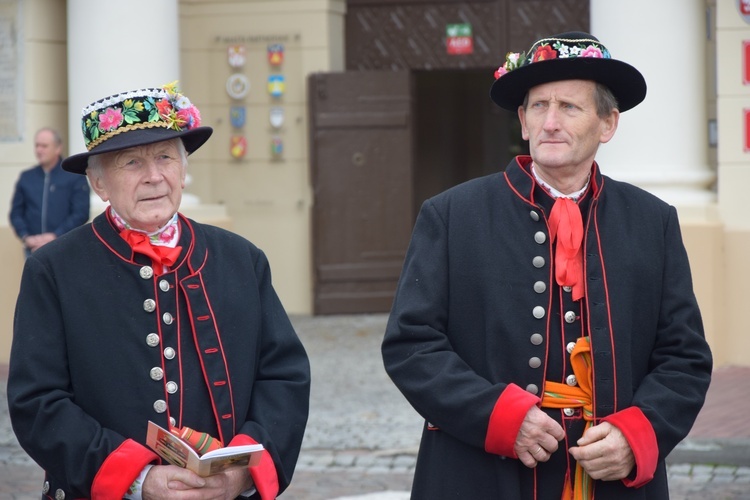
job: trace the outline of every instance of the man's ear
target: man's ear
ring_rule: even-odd
[[[108,191],[106,188],[106,184],[103,179],[101,175],[93,174],[87,170],[86,175],[89,181],[90,186],[103,202],[109,201]]]
[[[529,135],[526,127],[525,120],[525,110],[523,106],[519,106],[518,109],[518,115],[521,125],[522,136],[523,140],[529,140]]]
[[[619,121],[619,117],[620,113],[618,109],[613,109],[609,116],[601,121],[603,125],[601,131],[600,139],[600,143],[605,143],[612,139],[617,129]]]

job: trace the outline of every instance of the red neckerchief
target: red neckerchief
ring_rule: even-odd
[[[158,276],[162,274],[164,266],[170,267],[176,262],[183,247],[177,246],[173,248],[165,246],[156,246],[151,244],[148,236],[144,233],[127,229],[120,231],[120,236],[128,242],[134,252],[148,256],[152,261],[154,274]]]
[[[583,261],[582,249],[583,227],[581,212],[575,201],[565,197],[558,197],[555,201],[549,217],[550,235],[551,243],[557,241],[555,249],[555,270],[556,280],[559,285],[572,287],[572,298],[576,301],[582,298],[584,294]]]

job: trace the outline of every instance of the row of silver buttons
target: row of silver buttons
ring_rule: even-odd
[[[155,381],[161,381],[164,377],[164,370],[157,366],[150,369],[150,378]],[[149,333],[146,338],[146,344],[150,347],[155,347],[159,346],[160,340],[158,334],[154,333]],[[162,399],[158,399],[153,404],[153,409],[158,413],[164,413],[167,409],[167,402]],[[153,269],[149,266],[143,266],[138,274],[145,280],[153,278]],[[146,299],[143,304],[144,310],[150,313],[156,311],[156,302],[152,299]],[[163,352],[164,358],[168,360],[174,359],[176,355],[176,350],[172,347],[166,347]],[[166,389],[169,394],[176,394],[179,388],[177,383],[169,380],[166,384]],[[171,325],[174,321],[174,316],[168,312],[162,314],[162,321],[167,325]],[[159,289],[163,292],[168,292],[171,286],[167,280],[163,279],[158,283]],[[170,418],[172,425],[175,425],[174,419]]]

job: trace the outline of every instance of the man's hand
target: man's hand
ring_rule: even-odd
[[[586,430],[575,447],[571,447],[569,451],[573,457],[593,479],[609,481],[624,479],[630,474],[635,464],[634,456],[631,448],[621,431],[616,427],[607,422],[603,422]]]
[[[146,476],[142,489],[142,500],[180,499],[187,500],[229,500],[234,499],[245,491],[251,488],[253,484],[247,469],[243,467],[233,467],[221,473],[207,477],[201,477],[186,469],[170,465],[152,467]]]
[[[546,462],[554,451],[558,450],[558,442],[565,438],[565,434],[562,426],[536,406],[532,406],[521,424],[514,446],[514,451],[523,464],[530,468],[534,467],[540,462]]]
[[[26,247],[30,249],[32,252],[44,245],[57,238],[54,233],[49,232],[36,235],[30,235],[25,237],[23,241]]]

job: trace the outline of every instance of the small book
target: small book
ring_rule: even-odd
[[[247,467],[257,465],[260,460],[264,448],[261,444],[237,446],[230,446],[211,451],[201,456],[188,444],[180,438],[150,420],[148,424],[147,445],[151,448],[163,459],[171,464],[188,469],[203,477],[216,474],[230,467],[241,466]]]

